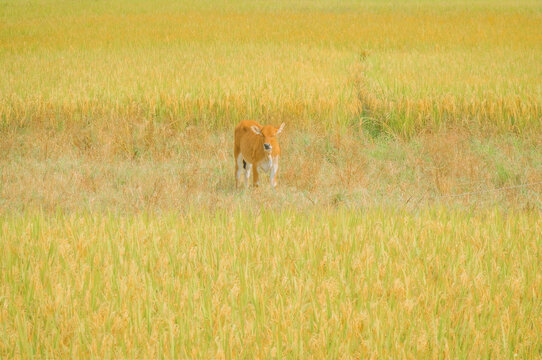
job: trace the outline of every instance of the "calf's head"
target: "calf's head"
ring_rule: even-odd
[[[263,126],[261,129],[257,126],[252,126],[251,128],[254,133],[263,137],[263,148],[265,152],[271,153],[273,148],[274,147],[278,148],[277,136],[283,129],[286,123],[282,123],[279,128],[269,125]]]

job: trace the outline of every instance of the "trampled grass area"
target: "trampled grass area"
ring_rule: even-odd
[[[199,1],[97,1],[89,2],[16,0],[0,4],[0,358],[542,358],[541,286],[542,174],[542,5],[536,1],[399,1]],[[276,192],[264,181],[259,189],[234,190],[233,161],[233,125],[247,117],[263,123],[287,124],[280,140],[283,151]]]
[[[354,212],[348,209],[332,209],[301,213],[296,210],[248,212],[241,210],[230,212],[185,212],[132,215],[28,212],[20,216],[1,215],[0,222],[2,265],[0,288],[0,354],[4,358],[20,357],[139,358],[234,358],[367,357],[538,358],[542,352],[540,319],[542,279],[539,269],[542,225],[540,212],[489,210],[475,213],[441,208],[418,212],[406,212],[383,208]]]
[[[457,130],[432,134],[419,134],[406,141],[394,141],[384,138],[374,139],[359,134],[356,129],[335,133],[304,132],[286,128],[280,139],[282,152],[278,176],[279,187],[274,191],[270,189],[268,176],[263,178],[259,189],[235,189],[232,132],[210,132],[205,129],[191,128],[171,134],[166,127],[153,126],[147,121],[138,127],[128,123],[125,130],[118,129],[95,139],[94,148],[89,149],[89,132],[73,132],[73,137],[46,132],[37,137],[29,134],[5,143],[4,160],[0,169],[0,212],[19,211],[30,208],[40,208],[46,211],[122,211],[133,212],[155,210],[165,211],[195,208],[209,211],[242,208],[253,210],[266,206],[280,211],[283,207],[311,210],[323,207],[347,206],[355,209],[386,205],[408,209],[439,204],[477,209],[496,207],[504,209],[542,209],[542,136],[523,137],[511,136],[480,137]]]

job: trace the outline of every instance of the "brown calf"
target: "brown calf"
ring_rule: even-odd
[[[278,162],[280,154],[280,148],[277,140],[277,136],[283,129],[285,125],[283,122],[279,128],[269,125],[263,126],[254,121],[248,120],[244,120],[239,123],[235,129],[234,149],[235,165],[236,186],[238,188],[243,170],[245,174],[245,182],[247,187],[251,169],[252,169],[254,186],[258,186],[258,171],[270,172],[271,186],[275,187],[277,183],[276,177],[278,169]]]

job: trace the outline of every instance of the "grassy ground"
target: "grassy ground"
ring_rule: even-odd
[[[195,208],[210,210],[245,208],[248,212],[262,207],[310,209],[344,205],[354,208],[387,205],[412,209],[439,204],[472,208],[530,208],[542,210],[542,151],[542,138],[538,136],[520,138],[512,135],[481,137],[457,130],[435,134],[420,134],[407,141],[382,138],[374,139],[350,132],[323,135],[285,129],[281,141],[283,153],[279,170],[279,188],[275,191],[270,189],[269,178],[265,176],[259,189],[235,190],[232,132],[213,132],[192,128],[163,140],[155,140],[149,149],[144,130],[136,138],[129,138],[114,151],[107,147],[90,154],[73,145],[65,146],[65,136],[46,135],[29,146],[24,138],[11,145],[0,168],[0,210],[7,212],[35,208],[51,211],[96,211],[119,210],[126,211],[186,209]],[[161,138],[160,131],[155,128],[156,137]],[[534,184],[528,187],[520,187],[524,184]],[[472,195],[454,196],[473,192]]]
[[[388,358],[537,358],[542,356],[541,290],[542,172],[542,7],[539,2],[432,2],[229,1],[87,2],[15,1],[0,3],[0,253],[0,358],[223,358],[303,357]],[[234,190],[233,126],[245,118],[287,126],[280,140],[283,151],[277,189]]]

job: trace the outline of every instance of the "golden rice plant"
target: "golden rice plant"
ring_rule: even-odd
[[[537,3],[483,5],[412,4],[344,3],[337,9],[324,1],[305,5],[279,2],[261,10],[247,3],[213,3],[194,5],[164,1],[153,4],[143,1],[137,3],[119,2],[113,7],[98,3],[82,6],[66,3],[53,6],[48,0],[30,6],[23,2],[9,3],[2,11],[3,26],[0,30],[0,120],[4,129],[11,127],[33,129],[43,126],[61,131],[67,127],[98,129],[117,120],[143,121],[150,118],[175,124],[177,130],[192,125],[218,129],[229,128],[240,119],[285,120],[302,129],[317,127],[328,129],[372,122],[395,134],[411,135],[425,128],[434,129],[443,126],[481,126],[501,133],[511,131],[522,133],[540,125],[541,81],[538,63],[542,50]],[[354,81],[360,68],[366,80],[362,90]],[[59,21],[47,21],[46,13]]]
[[[90,358],[130,358],[347,357],[400,357],[537,358],[541,352],[540,294],[542,283],[539,269],[542,225],[540,212],[487,210],[478,213],[436,207],[415,213],[385,208],[356,212],[343,208],[300,213],[296,210],[248,212],[242,209],[231,212],[198,211],[128,215],[97,213],[46,214],[36,211],[0,216],[0,267],[0,355],[4,358],[55,357]]]

